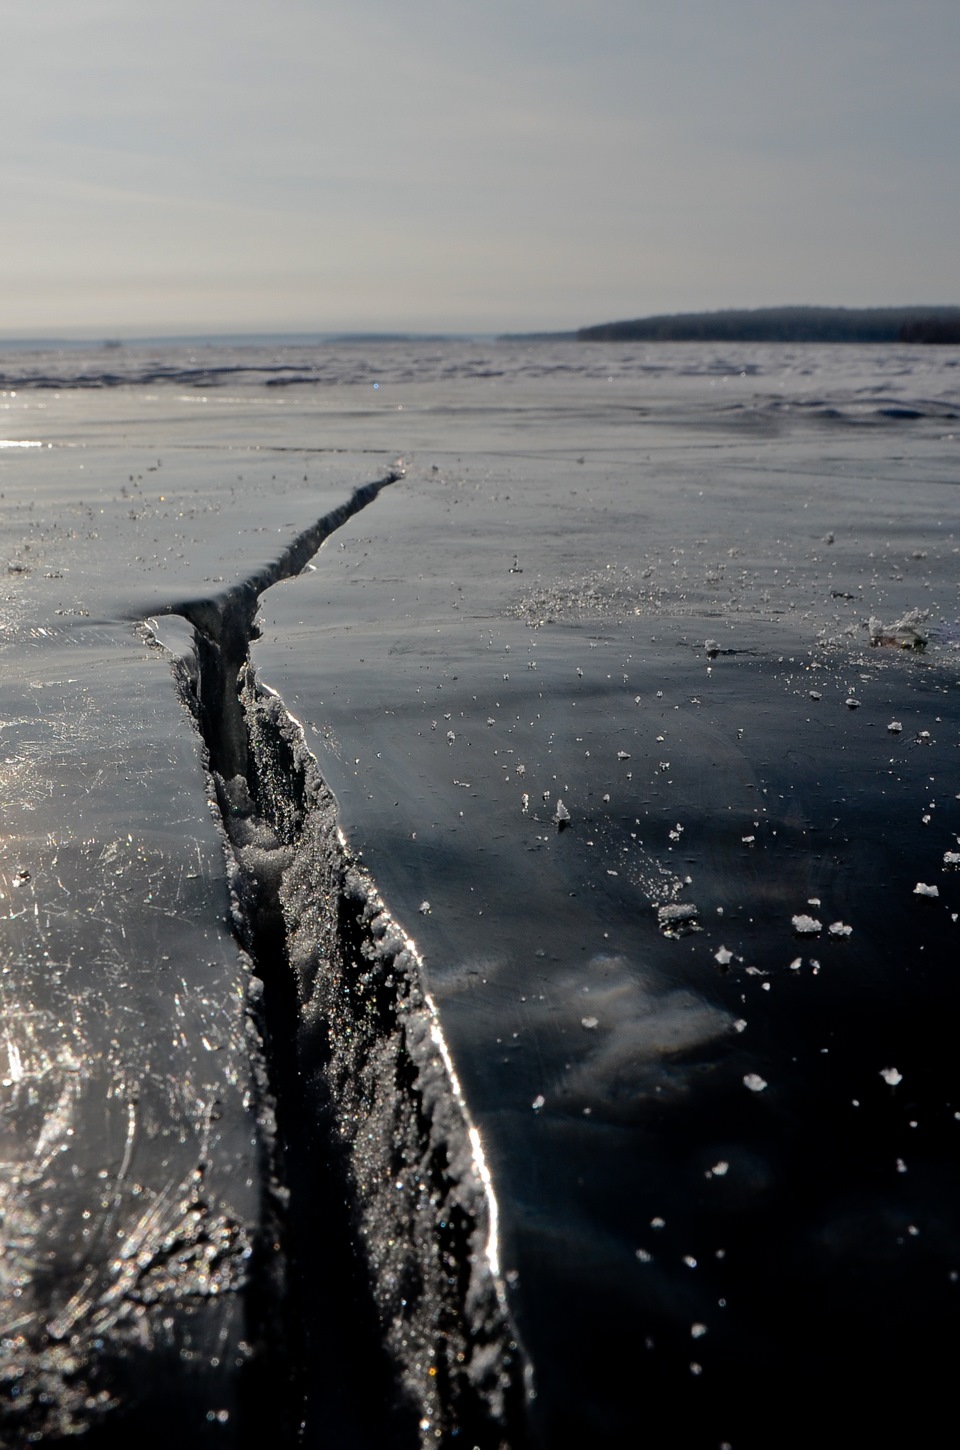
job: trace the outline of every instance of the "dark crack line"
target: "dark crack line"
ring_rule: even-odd
[[[455,1443],[493,1450],[525,1445],[529,1378],[496,1265],[496,1208],[480,1142],[463,1102],[414,945],[393,922],[371,879],[350,854],[337,830],[336,807],[298,726],[276,696],[258,685],[248,658],[259,600],[266,588],[300,573],[326,538],[403,474],[396,468],[296,537],[277,560],[216,598],[189,600],[172,609],[193,624],[198,670],[178,675],[208,751],[212,789],[227,841],[236,933],[263,988],[255,1010],[276,1110],[283,1184],[272,1201],[286,1203],[276,1227],[288,1260],[285,1304],[275,1309],[265,1291],[257,1308],[265,1339],[279,1321],[289,1343],[289,1391],[302,1445],[374,1450]]]

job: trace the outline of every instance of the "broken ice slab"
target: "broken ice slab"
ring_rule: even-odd
[[[2,1425],[7,1444],[85,1435],[105,1420],[143,1424],[192,1444],[235,1443],[264,1373],[284,1373],[277,1334],[272,1115],[265,1093],[254,984],[229,928],[229,903],[221,841],[207,808],[198,740],[170,687],[169,670],[122,626],[29,649],[3,648],[4,827],[0,856],[0,1117],[5,1150],[0,1175],[5,1232],[0,1291]]]

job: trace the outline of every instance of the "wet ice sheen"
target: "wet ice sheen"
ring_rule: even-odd
[[[134,836],[156,757],[157,711],[132,690],[122,711],[98,715],[97,665],[82,621],[144,618],[178,600],[209,624],[206,604],[276,562],[288,541],[325,511],[317,487],[341,495],[346,446],[413,453],[406,479],[311,559],[314,571],[264,595],[256,666],[304,728],[338,804],[340,826],[385,908],[362,923],[369,955],[346,1008],[333,994],[345,1102],[354,1092],[376,1143],[348,1131],[365,1245],[379,1277],[383,1331],[431,1444],[450,1400],[445,1342],[483,1386],[498,1378],[481,1330],[433,1345],[430,1311],[471,1260],[490,1266],[490,1226],[459,1238],[443,1215],[441,1153],[425,1161],[396,1028],[373,1030],[388,968],[414,938],[451,1066],[426,1029],[417,1062],[440,1106],[455,1076],[496,1194],[505,1287],[538,1376],[531,1432],[537,1444],[628,1442],[638,1402],[691,1443],[752,1443],[759,1382],[786,1405],[801,1374],[813,1405],[847,1399],[870,1422],[872,1384],[918,1384],[939,1353],[934,1335],[957,1228],[945,1182],[954,977],[956,807],[949,789],[955,733],[955,544],[942,498],[956,468],[949,432],[957,375],[934,350],[655,350],[399,346],[382,354],[375,394],[357,353],[258,357],[255,377],[230,350],[201,358],[194,377],[207,398],[194,450],[182,424],[201,413],[165,394],[165,414],[123,390],[45,399],[45,442],[86,444],[5,453],[7,584],[0,643],[30,686],[2,711],[6,800],[28,802],[34,819],[102,846]],[[52,1062],[44,1153],[68,1164],[87,1103],[72,1088],[88,1048],[35,1010],[13,953],[11,984],[25,1024],[0,1051],[8,1107],[35,1082],[40,1051]],[[189,1070],[165,1079],[191,1136],[190,1093],[249,1052],[196,997],[151,957],[151,1019],[179,1023]],[[49,782],[72,779],[70,680],[84,674],[89,739],[129,724],[123,751],[107,749],[101,795],[49,798]],[[65,918],[49,854],[11,849],[6,932],[38,881],[44,941]],[[134,904],[165,925],[162,903],[190,888],[178,825]],[[282,830],[249,823],[237,857],[263,887],[290,871]],[[372,897],[342,879],[316,898],[304,871],[295,910],[364,915]],[[130,1182],[139,1142],[120,1092],[106,1162]],[[128,772],[131,820],[102,834],[94,805]],[[901,1073],[924,1133],[922,1174],[900,1140]],[[930,606],[924,647],[883,647],[920,601]],[[128,949],[114,932],[106,971],[118,1012],[127,1002]],[[411,1247],[436,1269],[436,1296],[404,1293]],[[85,1302],[83,1272],[45,1316],[60,1331]],[[819,922],[818,961],[797,958],[793,916]],[[693,901],[699,935],[662,930],[661,910]],[[341,1376],[354,1411],[374,1399],[362,1364]],[[82,858],[91,878],[130,866],[128,850]],[[468,1131],[449,1171],[484,1183]],[[162,390],[150,359],[130,353],[118,371]],[[13,1188],[18,1228],[29,1230],[33,1202],[21,1183]],[[708,1325],[691,1384],[690,1325]],[[301,1029],[320,1032],[327,1015],[312,998]],[[51,731],[45,772],[27,730]],[[37,441],[36,411],[4,431]],[[137,1168],[145,1209],[165,1191]],[[220,774],[243,745],[225,732]],[[137,732],[150,743],[139,766],[127,748]],[[203,1415],[233,1403],[212,1388]],[[39,529],[27,503],[52,500]],[[220,709],[208,670],[205,711]],[[718,1335],[719,1300],[736,1308]],[[770,1319],[769,1295],[792,1312]],[[233,1411],[217,1443],[239,1432]]]

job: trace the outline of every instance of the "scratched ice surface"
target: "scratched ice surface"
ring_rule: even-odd
[[[476,344],[271,354],[207,353],[163,371],[131,349],[108,381],[99,359],[39,361],[0,415],[8,440],[54,445],[0,452],[8,581],[3,602],[4,942],[4,1349],[11,1363],[10,1422],[59,1433],[145,1409],[130,1386],[149,1363],[156,1407],[187,1386],[180,1422],[223,1443],[255,1423],[254,1401],[314,1444],[500,1444],[801,1445],[830,1395],[845,1436],[883,1444],[902,1405],[947,1403],[957,1287],[955,1022],[958,840],[957,359],[953,349],[487,347]],[[334,511],[403,456],[403,470],[348,519]],[[319,1156],[350,1211],[312,1210]],[[166,656],[137,631],[149,617],[159,638],[189,657],[177,687]],[[324,1268],[346,1254],[359,1267],[325,1299]],[[352,1303],[349,1335],[330,1332],[344,1297]],[[286,1125],[274,1151],[273,1098]],[[294,1270],[271,1250],[286,1235]]]

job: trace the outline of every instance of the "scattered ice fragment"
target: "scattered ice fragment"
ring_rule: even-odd
[[[821,932],[822,926],[820,921],[806,914],[798,914],[791,918],[793,929],[799,935],[815,935]]]
[[[708,1333],[707,1326],[701,1323],[693,1323],[690,1332],[692,1338],[697,1339],[701,1338]]]
[[[939,888],[935,885],[930,885],[919,881],[914,888],[914,894],[924,897],[931,898],[937,898],[939,895]]]
[[[754,843],[756,839],[755,835],[749,835],[741,837],[742,843],[750,845]]]
[[[421,914],[431,914],[431,906],[429,900],[423,900],[418,909]]]
[[[696,1362],[690,1362],[690,1371],[692,1375],[699,1376],[702,1372],[702,1365]]]
[[[835,937],[846,937],[852,935],[852,928],[841,921],[837,921],[829,925],[828,931],[829,935]]]
[[[716,961],[722,966],[728,966],[734,957],[734,954],[724,946],[721,945],[714,955]]]
[[[515,771],[517,775],[521,777],[525,775],[526,771],[525,765],[521,764],[517,764]]]
[[[544,1107],[545,1103],[545,1098],[542,1094],[538,1094],[536,1098],[533,1101],[531,1105],[534,1111],[538,1111]]]
[[[744,1085],[752,1092],[760,1092],[766,1089],[767,1083],[762,1077],[755,1073],[749,1073],[744,1076],[743,1081]]]
[[[629,759],[630,757],[629,753],[621,750],[617,752],[617,759],[621,761]]]
[[[448,742],[452,744],[456,739],[455,731],[449,730],[446,734],[446,738]]]
[[[944,853],[943,861],[945,865],[952,866],[960,866],[960,852],[948,851]]]
[[[692,903],[671,903],[658,907],[658,924],[663,934],[669,937],[679,937],[691,932],[700,930],[697,918],[699,909]]]
[[[524,814],[528,813],[530,797],[528,793],[523,793],[521,797],[521,807]]]
[[[738,1033],[742,1033],[748,1025],[746,1019],[737,1019],[733,1024],[734,1030]]]
[[[802,965],[802,957],[798,956],[790,962],[790,968],[793,970],[799,970]]]
[[[718,642],[712,639],[707,639],[704,643],[704,647],[705,651],[711,658],[715,658],[720,653],[720,646]]]
[[[691,1255],[684,1255],[682,1260],[685,1265],[690,1268],[693,1269],[697,1267],[697,1259]]]
[[[859,708],[861,703],[859,700],[852,696],[850,696],[845,700],[845,704],[848,708],[853,709]]]
[[[904,1174],[908,1171],[905,1163],[903,1159],[898,1157],[896,1161],[896,1169],[899,1174]]]
[[[868,626],[871,646],[896,646],[901,648],[923,650],[929,639],[929,630],[923,627],[930,616],[930,611],[916,608],[906,612],[901,618],[891,625],[885,625],[875,616],[871,616]]]
[[[887,1084],[891,1086],[896,1086],[903,1080],[902,1075],[895,1067],[881,1069],[880,1074]]]
[[[581,1019],[582,1027],[588,1030],[596,1029],[598,1025],[598,1019],[593,1016],[586,1016]]]
[[[815,701],[818,701],[822,699],[822,692],[815,690],[810,690],[809,693],[809,698]]]
[[[558,798],[553,819],[554,819],[560,831],[569,824],[571,819],[570,813],[563,800]]]
[[[665,1221],[662,1217],[658,1216],[651,1220],[650,1225],[653,1229],[658,1230],[665,1228]]]
[[[727,1174],[729,1167],[729,1163],[725,1160],[721,1160],[712,1167],[711,1171],[712,1175],[721,1177]]]
[[[636,1257],[641,1263],[651,1263],[653,1257],[650,1252],[642,1248],[639,1248],[635,1251]]]
[[[902,733],[902,722],[892,719],[887,728],[889,733]]]

